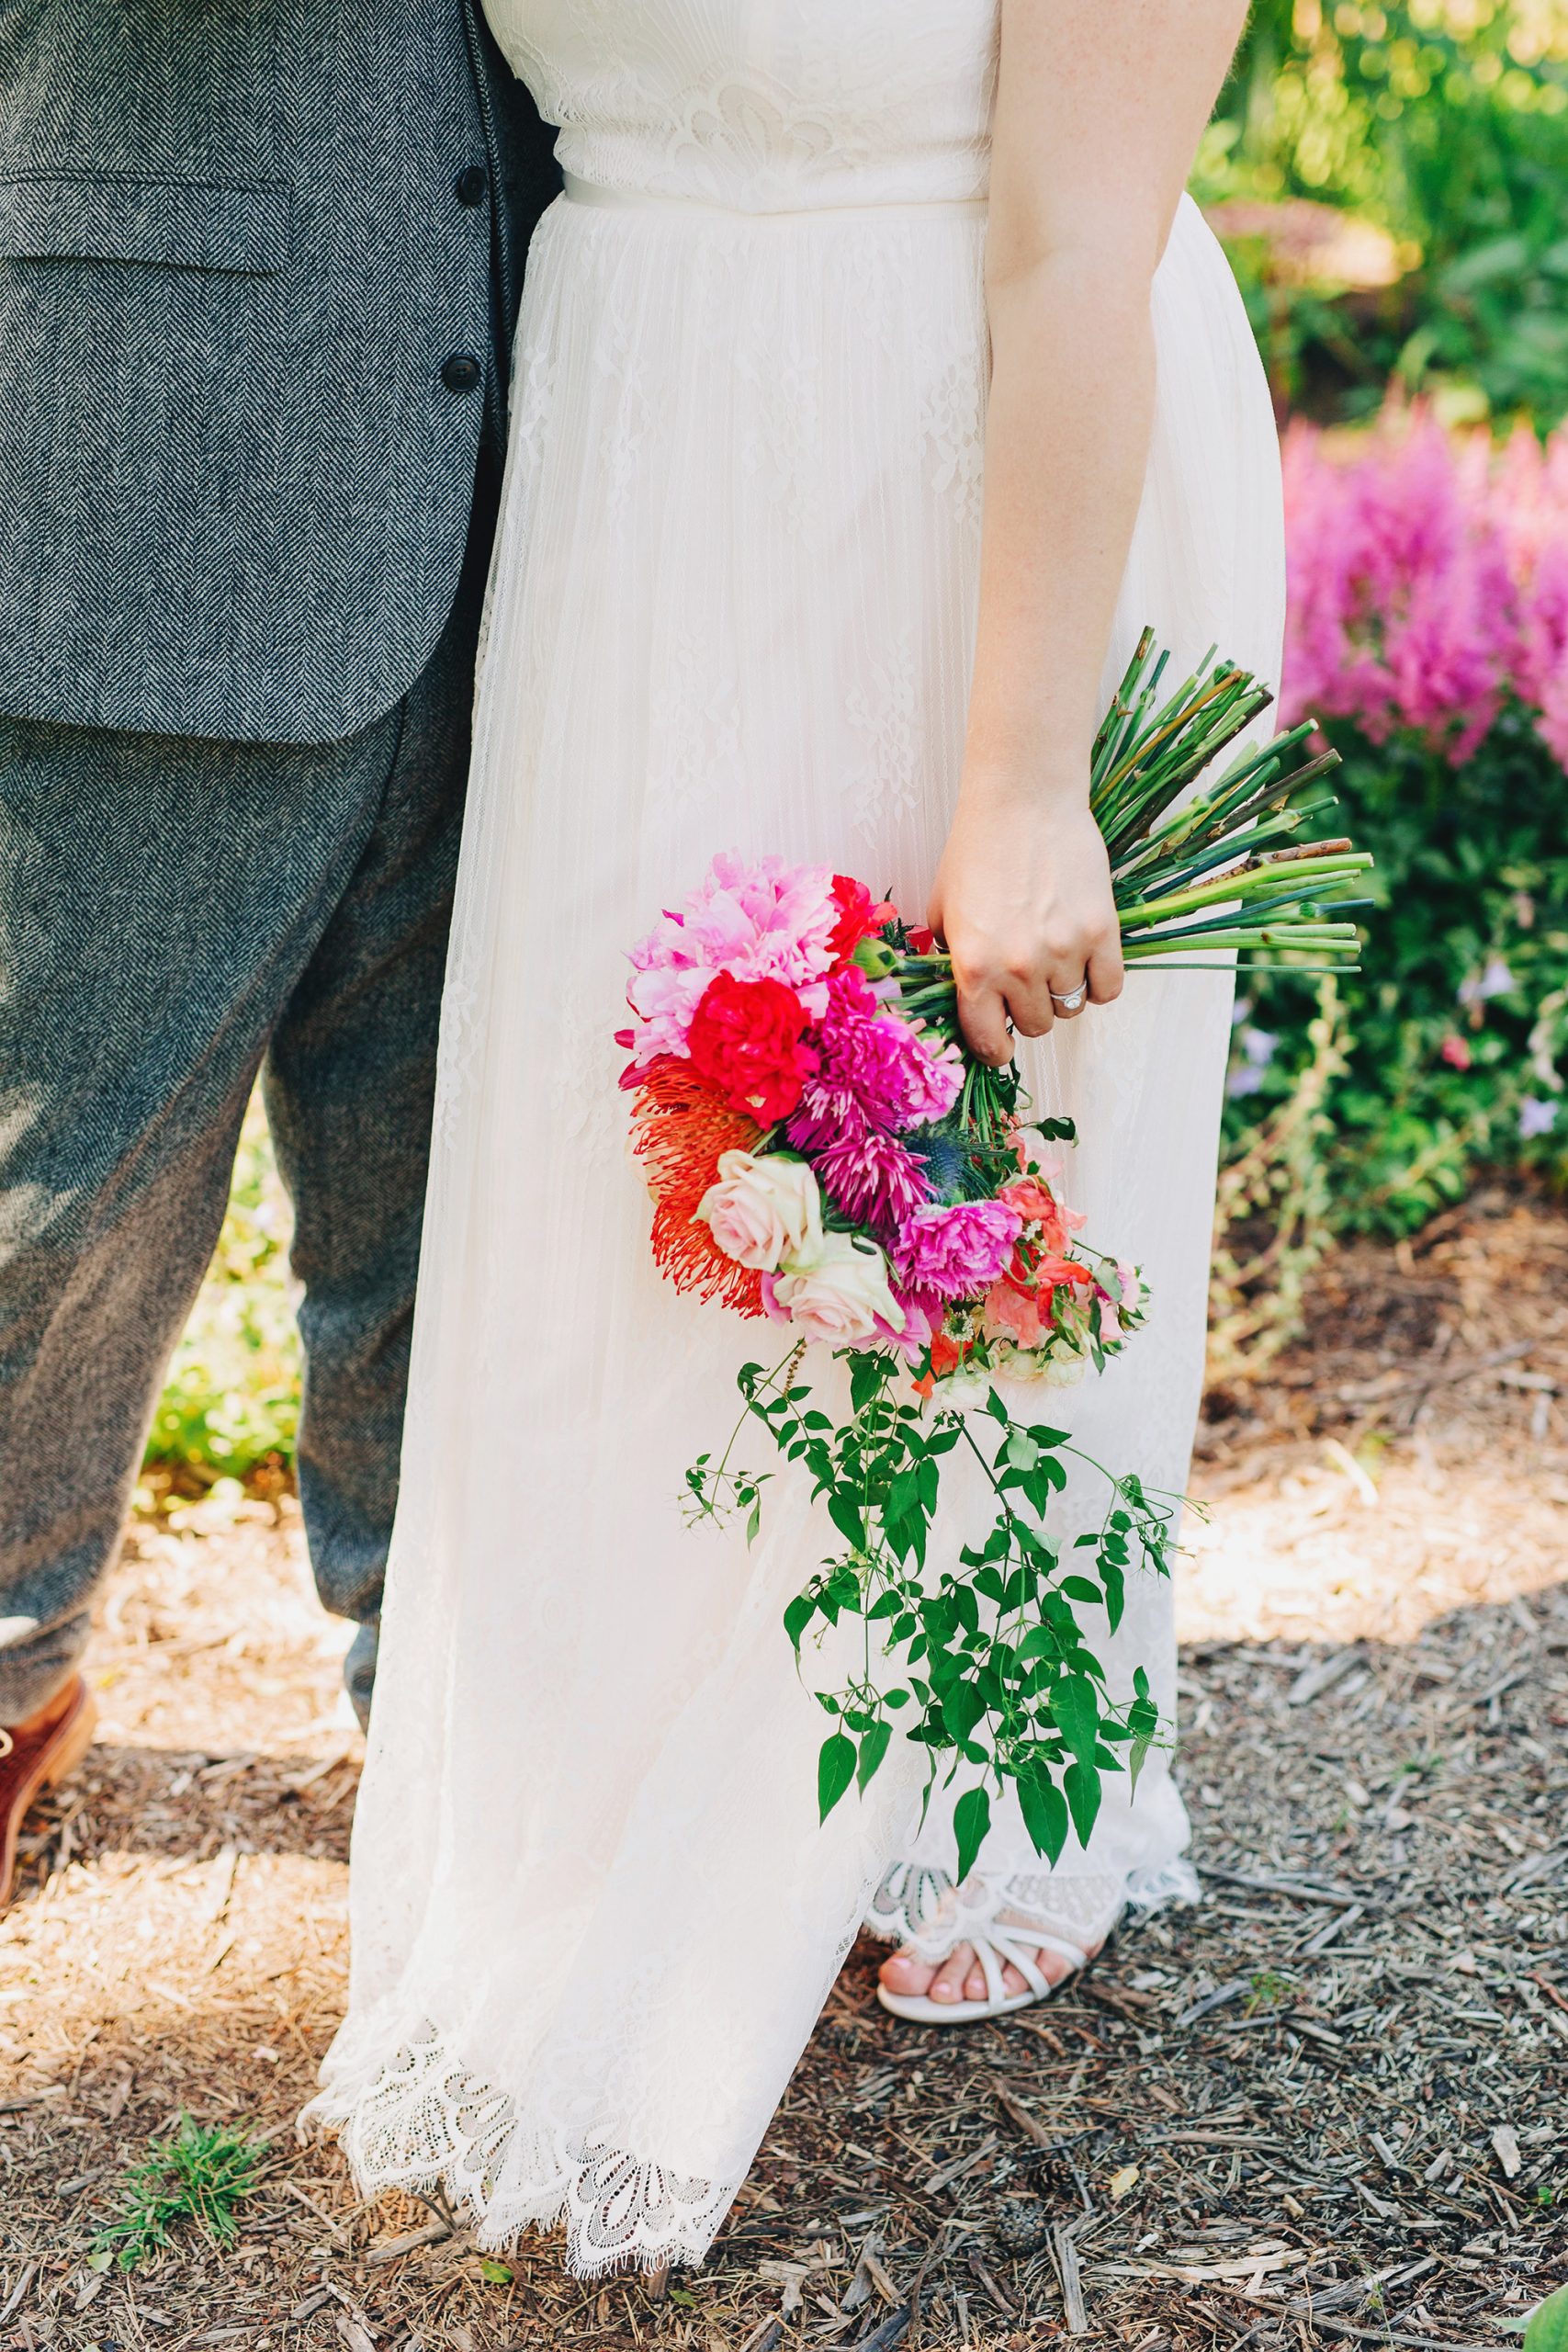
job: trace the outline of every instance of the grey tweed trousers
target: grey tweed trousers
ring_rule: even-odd
[[[153,1402],[220,1230],[243,1114],[259,1069],[283,1174],[293,1196],[307,1374],[298,1471],[312,1563],[323,1604],[363,1626],[349,1658],[350,1692],[364,1713],[394,1505],[434,1089],[440,999],[468,763],[475,648],[496,500],[485,461],[459,596],[430,662],[400,705],[342,741],[299,747],[197,741],[0,719],[0,1724],[23,1719],[53,1695],[83,1655],[94,1596],[116,1552]]]

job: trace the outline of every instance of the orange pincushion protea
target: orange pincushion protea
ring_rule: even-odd
[[[640,1159],[655,1204],[651,1240],[654,1261],[680,1290],[718,1301],[746,1315],[763,1316],[760,1273],[725,1256],[694,1210],[717,1178],[717,1161],[725,1150],[755,1148],[763,1131],[745,1112],[736,1110],[682,1058],[664,1055],[649,1065],[637,1078],[632,1119],[633,1148]]]

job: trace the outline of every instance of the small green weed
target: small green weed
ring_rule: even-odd
[[[194,2222],[217,2246],[228,2245],[238,2233],[234,2206],[256,2190],[265,2156],[264,2144],[227,2127],[200,2127],[186,2114],[173,2137],[150,2143],[147,2157],[127,2169],[120,2193],[121,2216],[100,2231],[96,2244],[101,2253],[113,2255],[125,2271],[169,2246],[173,2225]]]
[[[1266,1969],[1253,1974],[1245,2005],[1245,2013],[1249,2017],[1263,2010],[1280,2007],[1292,1998],[1292,1987],[1289,1980],[1276,1971]]]

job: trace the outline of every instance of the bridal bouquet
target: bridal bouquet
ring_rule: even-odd
[[[729,1466],[739,1430],[754,1420],[809,1478],[841,1543],[784,1613],[796,1653],[812,1624],[862,1620],[861,1658],[839,1688],[816,1693],[834,1724],[819,1752],[819,1801],[824,1818],[855,1781],[863,1788],[886,1756],[897,1718],[931,1756],[928,1797],[944,1757],[981,1770],[955,1809],[961,1878],[987,1835],[991,1792],[1013,1783],[1032,1843],[1054,1863],[1072,1831],[1087,1844],[1108,1773],[1136,1775],[1161,1726],[1145,1674],[1117,1704],[1089,1639],[1087,1610],[1115,1632],[1132,1566],[1169,1574],[1175,1501],[1107,1471],[1102,1524],[1063,1550],[1049,1520],[1075,1449],[1065,1431],[1021,1417],[993,1380],[1062,1384],[1104,1366],[1145,1319],[1138,1270],[1080,1239],[1083,1219],[1061,1200],[1051,1144],[1073,1139],[1067,1120],[1032,1120],[1015,1069],[981,1065],[964,1046],[950,962],[930,933],[859,881],[819,867],[719,855],[697,888],[633,949],[626,1050],[634,1144],[653,1197],[652,1254],[677,1288],[784,1327],[783,1355],[739,1374],[744,1411],[723,1456],[703,1455],[686,1476],[694,1519],[741,1511],[756,1535],[765,1478]],[[1172,815],[1174,803],[1268,700],[1249,676],[1207,665],[1161,703],[1164,662],[1144,639],[1095,746],[1091,803],[1110,850],[1127,963],[1202,961],[1204,951],[1335,959],[1354,951],[1355,928],[1325,910],[1368,862],[1342,840],[1299,847],[1290,838],[1324,800],[1301,798],[1332,762],[1303,757],[1307,727],[1250,752]],[[962,1448],[987,1497],[991,1521],[932,1576],[926,1560],[945,1458]],[[826,1412],[802,1373],[810,1343],[825,1342],[847,1366],[847,1405]]]

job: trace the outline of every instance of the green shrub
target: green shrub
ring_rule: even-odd
[[[1560,1066],[1568,1055],[1568,786],[1528,712],[1513,704],[1461,767],[1410,734],[1375,747],[1348,722],[1330,722],[1326,731],[1346,763],[1337,783],[1348,831],[1377,857],[1361,972],[1339,981],[1343,1067],[1326,1081],[1315,1148],[1323,1162],[1322,1213],[1332,1230],[1406,1233],[1460,1197],[1483,1162],[1533,1166],[1568,1184],[1568,1138]],[[1226,1130],[1233,1155],[1246,1155],[1259,1126],[1278,1119],[1313,1063],[1318,983],[1283,974],[1258,975],[1239,1005]]]
[[[207,1476],[214,1474],[242,1477],[272,1456],[292,1460],[299,1402],[299,1348],[287,1251],[290,1221],[287,1196],[276,1174],[258,1093],[250,1107],[236,1163],[231,1196],[217,1250],[189,1323],[176,1351],[148,1437],[147,1460]]]
[[[1381,405],[1391,375],[1412,391],[1447,390],[1455,414],[1526,413],[1549,424],[1568,411],[1568,23],[1553,0],[1260,0],[1201,153],[1194,187],[1201,201],[1317,199],[1388,231],[1409,266],[1397,286],[1370,294],[1273,270],[1265,246],[1242,237],[1232,254],[1280,397],[1326,416],[1362,416]]]

